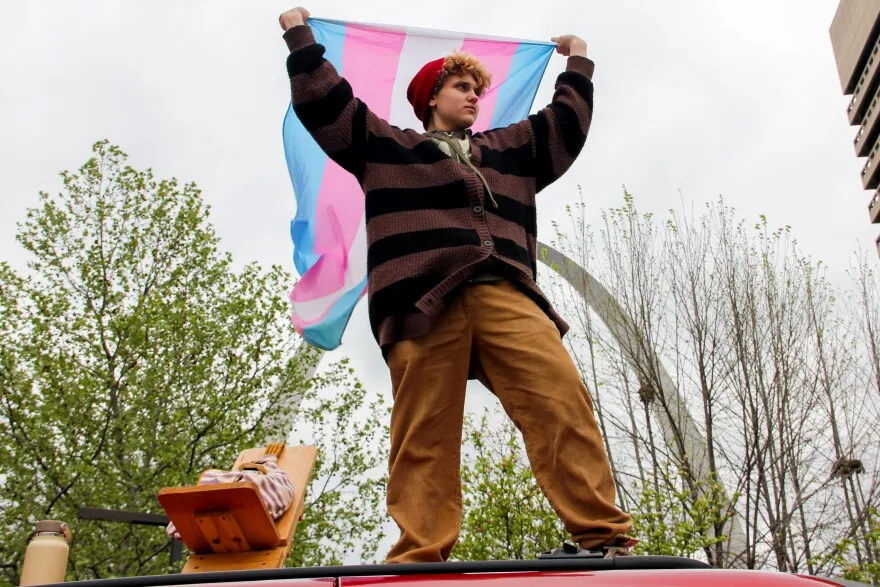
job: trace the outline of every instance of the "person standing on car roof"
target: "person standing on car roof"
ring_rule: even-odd
[[[571,166],[585,143],[592,117],[594,64],[587,56],[587,43],[572,34],[554,38],[558,53],[568,58],[566,71],[559,75],[551,104],[515,125],[478,134],[469,130],[479,115],[480,97],[490,84],[491,75],[474,56],[458,52],[425,64],[409,85],[407,97],[426,132],[399,129],[373,114],[324,56],[324,47],[316,43],[304,8],[283,12],[279,19],[290,54],[287,61],[294,112],[327,155],[356,177],[366,196],[369,310],[372,330],[390,370],[393,400],[387,506],[402,533],[385,560],[394,563],[447,561],[459,535],[462,516],[460,449],[467,379],[476,377],[494,393],[523,436],[530,463],[538,483],[577,544],[612,555],[626,554],[635,541],[627,536],[632,525],[630,516],[616,507],[614,481],[588,391],[561,340],[568,327],[536,285],[536,194],[560,177]]]

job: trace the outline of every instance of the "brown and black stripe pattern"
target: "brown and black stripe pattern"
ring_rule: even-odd
[[[497,208],[489,202],[480,178],[465,165],[451,160],[430,139],[415,131],[396,128],[374,115],[363,102],[354,97],[350,86],[324,58],[324,48],[316,43],[308,25],[287,30],[284,37],[291,52],[287,61],[294,111],[327,155],[356,177],[365,194],[368,247],[369,314],[374,335],[383,348],[400,339],[423,335],[456,289],[492,260],[493,270],[519,284],[542,307],[564,335],[568,327],[537,287],[536,194],[560,177],[574,161],[584,145],[591,122],[593,61],[583,57],[569,57],[566,71],[559,75],[552,103],[528,119],[508,127],[470,135],[473,162],[484,175],[498,204]]]

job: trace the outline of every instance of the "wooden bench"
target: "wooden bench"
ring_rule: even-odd
[[[167,488],[161,489],[158,495],[159,501],[191,553],[183,569],[182,573],[269,568],[281,568],[292,547],[294,535],[298,521],[302,519],[306,492],[317,457],[317,448],[313,446],[285,446],[278,458],[278,466],[287,473],[294,487],[294,495],[290,507],[276,521],[272,518],[255,485],[250,482],[242,482]],[[261,447],[242,451],[235,463],[235,469],[264,455],[267,449]]]

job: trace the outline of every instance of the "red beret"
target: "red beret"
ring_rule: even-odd
[[[441,72],[445,59],[441,58],[424,65],[411,81],[408,87],[407,94],[408,100],[412,106],[417,118],[427,126],[425,122],[430,112],[430,108],[429,103],[433,96],[433,91]]]

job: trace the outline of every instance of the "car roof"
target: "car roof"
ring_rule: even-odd
[[[591,587],[666,587],[670,585],[693,587],[722,587],[740,585],[747,587],[804,587],[810,579],[827,583],[831,580],[770,571],[716,569],[699,560],[666,556],[626,556],[613,558],[568,558],[537,560],[458,562],[415,564],[388,564],[287,568],[259,570],[177,574],[70,582],[58,585],[82,587],[160,587],[176,585],[210,585],[259,582],[311,585],[333,584],[355,586],[363,586],[393,583],[397,587],[420,584],[449,585],[463,585],[479,581],[483,587],[488,583],[506,587],[516,587],[546,582],[580,585],[589,583]],[[835,579],[833,583],[846,587],[868,587],[860,583]]]

